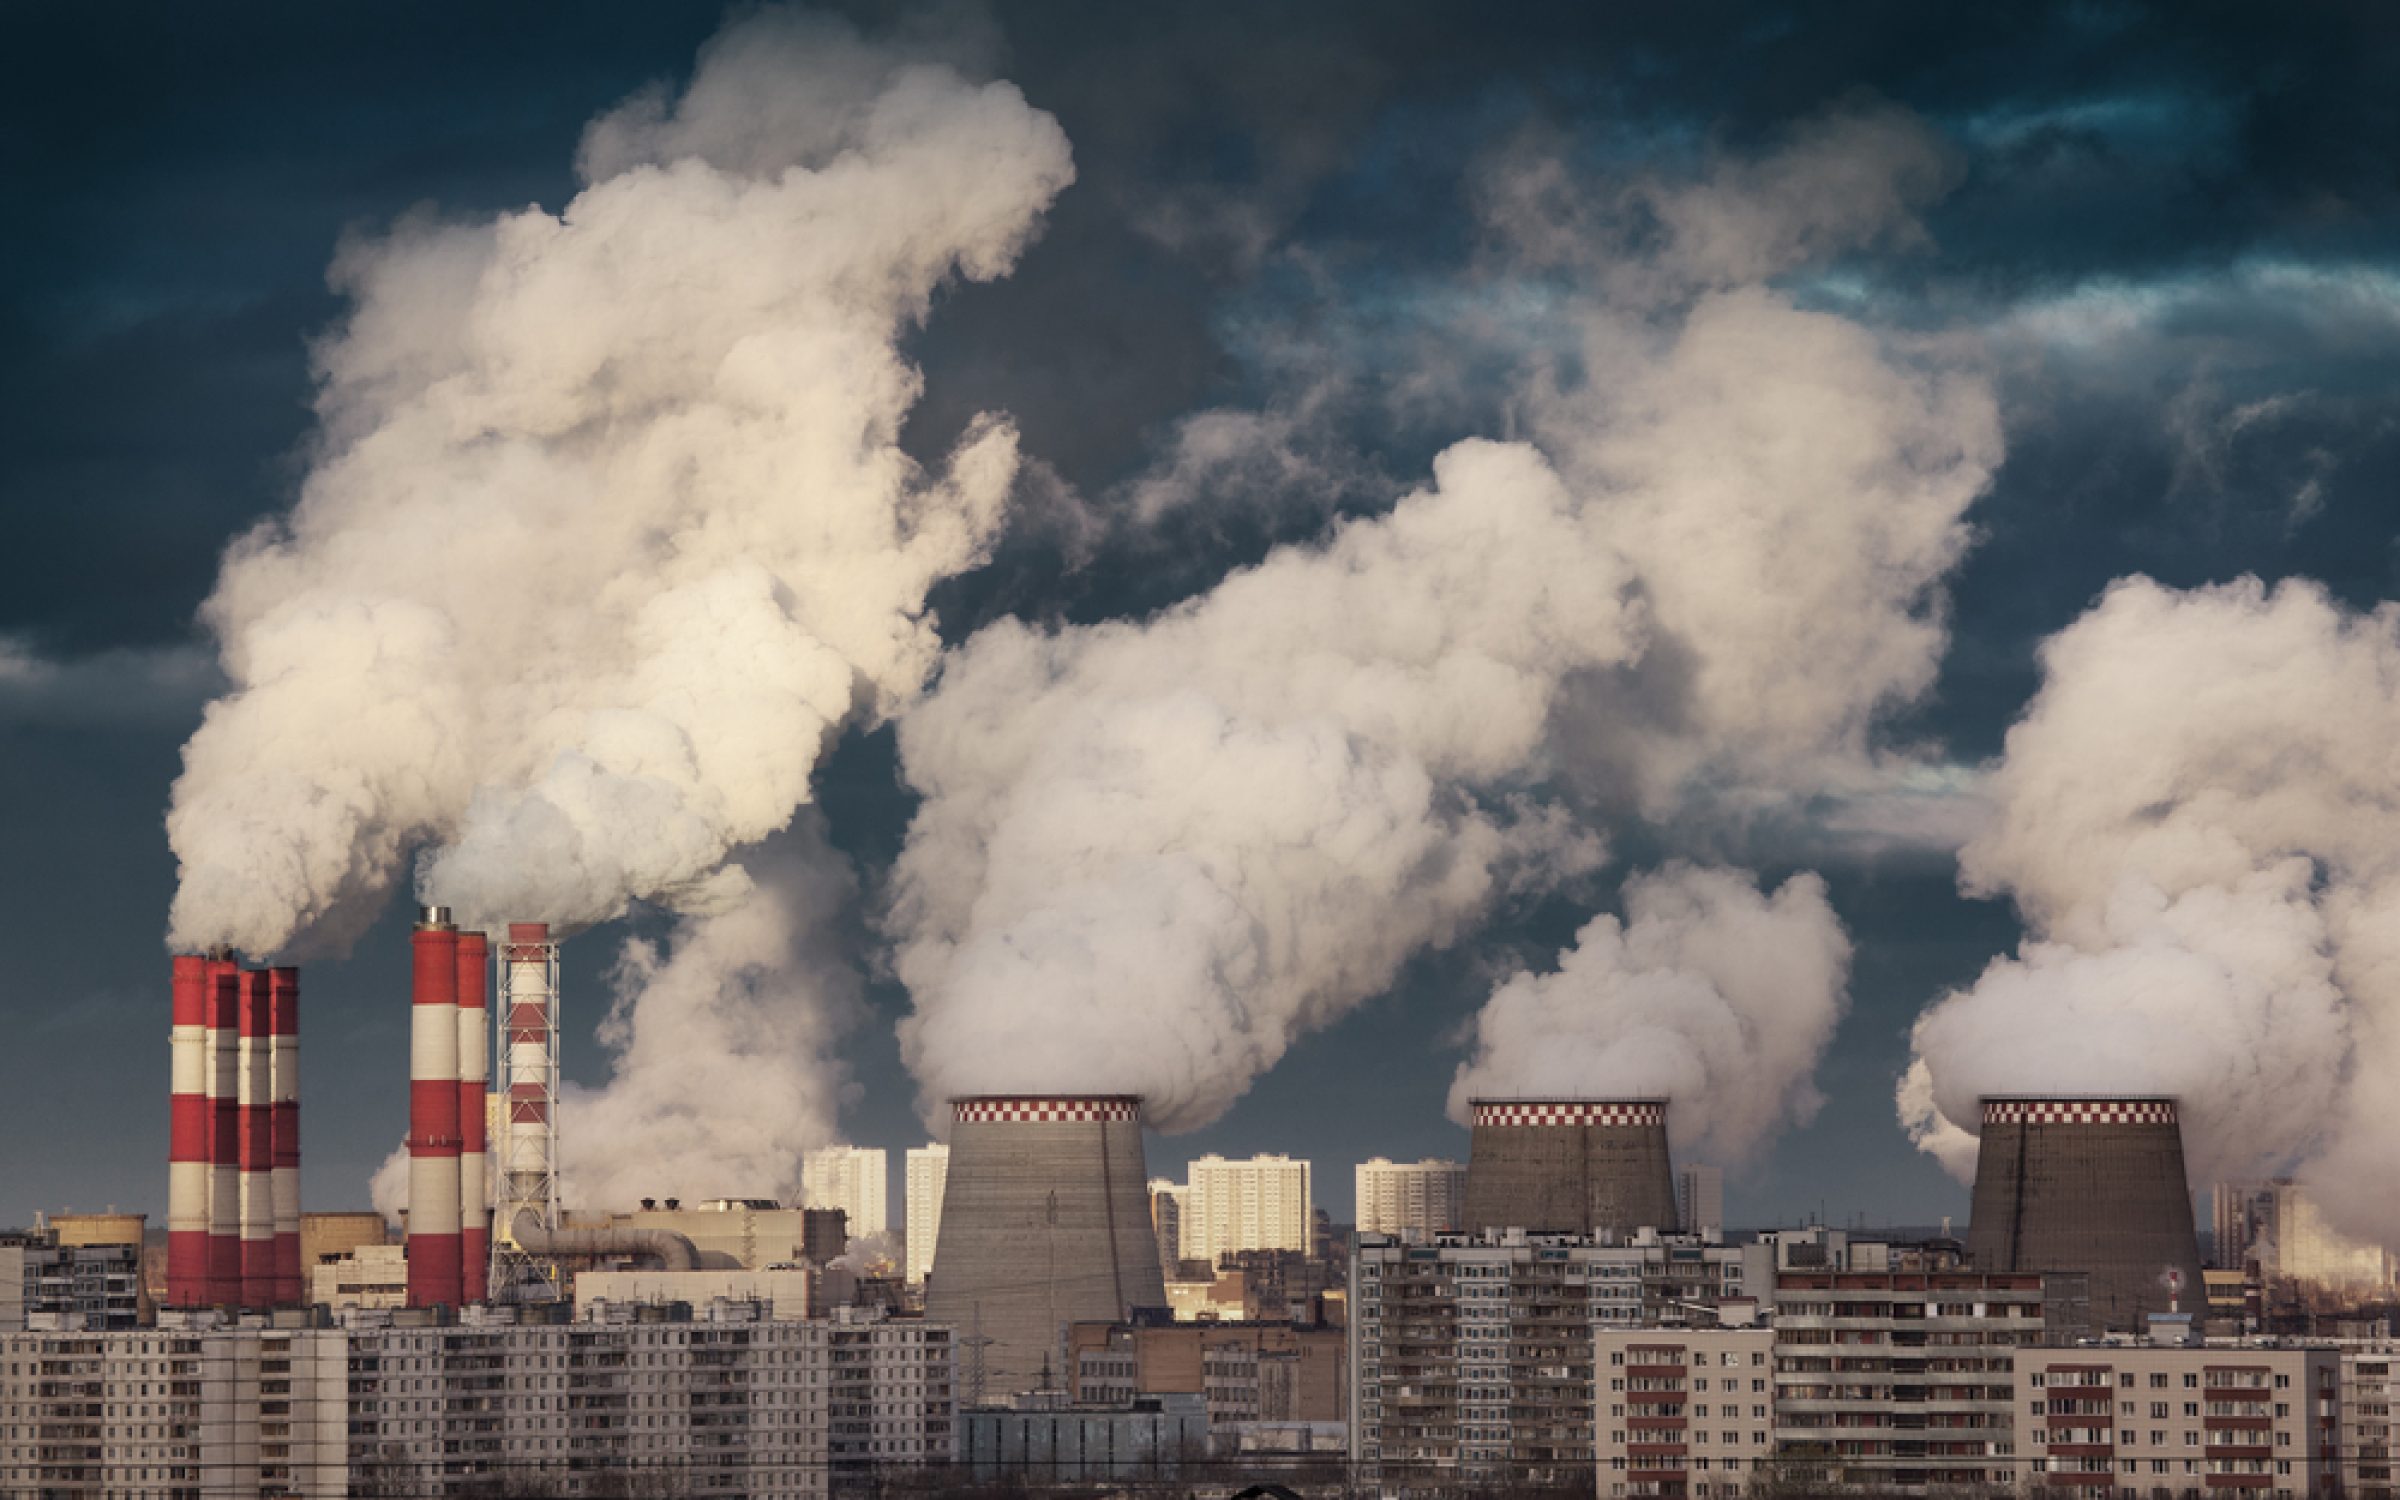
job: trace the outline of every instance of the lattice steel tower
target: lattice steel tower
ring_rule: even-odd
[[[550,1301],[563,1296],[563,1275],[554,1258],[529,1254],[517,1246],[516,1227],[523,1217],[549,1232],[560,1228],[557,1156],[558,1051],[557,1038],[558,950],[545,923],[510,923],[498,953],[498,1001],[504,1105],[496,1154],[499,1166],[491,1240],[490,1296],[494,1302]]]

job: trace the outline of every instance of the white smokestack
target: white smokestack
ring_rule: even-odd
[[[2400,817],[2393,800],[2394,744],[2400,744],[2400,608],[2352,614],[2308,581],[2267,588],[2254,579],[2183,592],[2137,577],[2116,583],[2084,617],[2043,645],[2044,686],[2013,730],[1990,782],[1999,817],[1962,851],[1962,884],[1973,894],[2007,894],[2027,919],[2028,941],[1919,1020],[1901,1111],[1922,1142],[1956,1169],[1979,1094],[2109,1091],[2176,1095],[2195,1177],[2261,1175],[2296,1166],[2343,1228],[2400,1242],[2400,1213],[2383,1187],[2400,1174],[2400,1131],[2373,1084],[2400,1066]]]
[[[1155,619],[1047,632],[1005,622],[977,635],[900,726],[904,770],[925,799],[893,876],[898,969],[916,1002],[902,1044],[931,1108],[952,1094],[1050,1090],[1139,1092],[1152,1122],[1174,1131],[1212,1120],[1290,1045],[1386,987],[1409,957],[1467,932],[1506,890],[1589,870],[1601,857],[1598,835],[1534,793],[1562,776],[1607,789],[1586,803],[1672,820],[1871,789],[1888,771],[1867,737],[1874,715],[1929,685],[1944,640],[1938,584],[1967,541],[1961,517],[1999,457],[1991,394],[1941,348],[1903,348],[1762,288],[1682,275],[1670,255],[1595,267],[1591,293],[1565,310],[1587,330],[1587,382],[1528,391],[1538,443],[1457,443],[1434,462],[1434,483],[1379,517],[1340,524],[1321,545],[1285,548]],[[1794,254],[1890,233],[1891,192],[1873,196],[1845,237],[1769,163],[1688,190],[1725,199],[1709,266],[1780,268]],[[1821,961],[1808,1006],[1836,1008],[1843,941],[1801,889],[1784,909]],[[1749,262],[1720,252],[1733,223],[1774,240]],[[1790,1044],[1772,1071],[1804,1070],[1821,1038]],[[1770,1116],[1803,1106],[1805,1083],[1790,1080],[1770,1097]],[[1810,224],[1785,234],[1775,205],[1805,202]],[[1913,183],[1915,147],[1877,158]]]
[[[985,555],[1017,467],[1014,431],[997,418],[974,421],[941,472],[918,472],[897,441],[921,382],[895,346],[945,280],[1003,275],[1072,171],[1063,134],[1014,90],[882,52],[837,24],[767,11],[746,16],[709,44],[681,96],[647,93],[593,122],[579,157],[583,186],[558,214],[533,207],[482,222],[413,221],[344,249],[333,270],[352,311],[318,350],[320,440],[297,506],[234,546],[206,611],[232,685],[188,745],[167,824],[182,870],[170,926],[178,945],[229,943],[256,954],[345,941],[381,906],[414,848],[435,846],[419,885],[473,924],[532,915],[567,925],[602,920],[645,898],[701,911],[742,896],[725,858],[789,822],[827,739],[852,715],[885,713],[917,690],[938,650],[925,592]]]
[[[1468,1101],[1483,1097],[1618,1098],[1647,1094],[1670,1100],[1667,1118],[1679,1149],[1739,1160],[1785,1122],[1806,1123],[1821,1101],[1808,1079],[1845,1006],[1850,944],[1817,876],[1803,873],[1765,896],[1744,872],[1677,864],[1627,881],[1624,920],[1603,914],[1588,924],[1549,974],[1517,973],[1495,991],[1473,1025],[1473,1053],[1457,1072],[1448,1107],[1453,1118],[1468,1124]]]

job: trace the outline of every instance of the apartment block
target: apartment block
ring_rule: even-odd
[[[888,1231],[888,1156],[883,1149],[836,1145],[809,1151],[803,1159],[803,1193],[807,1208],[836,1208],[846,1211],[849,1234],[855,1237],[877,1236]]]
[[[1204,1399],[1213,1439],[1253,1424],[1338,1423],[1347,1420],[1347,1332],[1342,1328],[1264,1321],[1133,1326],[1113,1323],[1077,1323],[1068,1331],[1069,1390],[1078,1404],[1123,1405],[1138,1396],[1199,1393]]]
[[[0,1233],[0,1329],[117,1330],[137,1328],[143,1321],[141,1246],[137,1243],[68,1243],[53,1229]]]
[[[905,1222],[904,1275],[909,1286],[922,1285],[933,1265],[946,1186],[949,1147],[939,1142],[907,1150],[905,1164]]]
[[[147,1500],[210,1500],[260,1496],[334,1497],[349,1494],[344,1335],[333,1330],[246,1328],[196,1333],[179,1329],[0,1333],[0,1494]]]
[[[1932,1269],[1887,1271],[1786,1271],[1777,1276],[1774,1290],[1776,1455],[1785,1477],[1806,1483],[1923,1493],[1933,1489],[2012,1484],[2016,1467],[2012,1387],[2018,1351],[2046,1338],[2051,1312],[2041,1274]]]
[[[2400,1487],[2395,1487],[2394,1444],[2400,1433],[2394,1426],[2394,1409],[2400,1406],[2400,1347],[2380,1345],[2341,1352],[2341,1401],[2338,1470],[2342,1491],[2358,1500],[2400,1500]]]
[[[1729,1247],[1686,1236],[1641,1235],[1624,1245],[1580,1235],[1512,1230],[1437,1235],[1429,1245],[1362,1235],[1348,1294],[1353,1379],[1351,1457],[1367,1477],[1395,1486],[1466,1481],[1573,1483],[1587,1475],[1594,1455],[1595,1331],[1704,1317],[1723,1302],[1753,1299],[1773,1279],[1773,1246]]]
[[[1595,1346],[1597,1494],[1606,1497],[1675,1495],[1704,1500],[1741,1495],[1770,1471],[1775,1442],[1774,1391],[1775,1334],[1765,1326],[1695,1328],[1601,1329]]]
[[[2229,1494],[2292,1500],[2331,1493],[2341,1460],[2343,1358],[2336,1350],[2237,1346],[2092,1345],[2027,1352],[2020,1357],[2012,1389],[2026,1480],[2049,1492],[2087,1492],[2130,1500],[2191,1500]]]
[[[1264,1155],[1238,1161],[1210,1155],[1191,1163],[1179,1234],[1182,1257],[1207,1260],[1212,1266],[1226,1253],[1249,1250],[1311,1251],[1313,1235],[1310,1162],[1281,1155]]]
[[[1464,1202],[1466,1167],[1455,1161],[1427,1159],[1411,1163],[1397,1163],[1378,1156],[1354,1168],[1357,1231],[1400,1238],[1425,1237],[1459,1228]]]

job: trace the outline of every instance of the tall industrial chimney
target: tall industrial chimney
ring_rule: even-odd
[[[194,954],[173,957],[171,971],[172,1001],[167,1306],[179,1308],[203,1307],[210,1302],[213,1099],[213,1059],[210,1052],[210,1016],[213,981],[210,961]]]
[[[1640,1228],[1675,1230],[1678,1220],[1666,1130],[1665,1100],[1471,1100],[1472,1126],[1463,1226],[1470,1229],[1512,1228],[1626,1235]]]
[[[1164,1307],[1165,1291],[1150,1219],[1139,1100],[1128,1096],[977,1096],[955,1099],[948,1170],[933,1271],[927,1282],[926,1318],[989,1342],[966,1348],[967,1398],[997,1397],[1033,1385],[1047,1361],[1059,1378],[1064,1327],[1075,1321],[1123,1320],[1135,1309]]]
[[[242,1301],[241,1250],[239,1214],[240,1195],[239,1060],[240,972],[236,961],[218,956],[207,961],[210,997],[207,1042],[210,1064],[210,1252],[207,1303],[233,1307]]]
[[[269,974],[264,970],[243,970],[238,973],[237,1107],[238,1219],[241,1306],[266,1309],[276,1301],[273,1177],[272,1037]]]
[[[489,953],[485,934],[467,931],[459,936],[457,955],[458,1050],[459,1089],[462,1297],[468,1303],[486,1301],[490,1254],[486,1140],[489,1037],[486,999]]]
[[[2178,1309],[2204,1322],[2207,1311],[2175,1100],[2155,1097],[2045,1098],[1986,1096],[1968,1246],[1978,1270],[2089,1272],[2090,1320],[2096,1330],[2141,1330],[2148,1314]]]
[[[457,1014],[458,936],[444,907],[425,907],[412,937],[412,992],[409,1201],[406,1250],[408,1307],[459,1306],[463,1290],[460,1233],[459,1023]]]
[[[557,1072],[557,951],[545,922],[510,923],[499,960],[500,1004],[504,1037],[502,1092],[505,1103],[498,1153],[490,1295],[498,1301],[547,1301],[563,1293],[555,1255],[531,1253],[516,1242],[520,1227],[531,1227],[548,1236],[560,1230],[555,1151]]]
[[[273,1037],[271,1062],[272,1180],[274,1229],[275,1303],[297,1307],[307,1300],[306,1274],[302,1264],[300,1241],[301,1219],[299,1109],[299,970],[292,967],[278,967],[268,970],[270,1027]]]

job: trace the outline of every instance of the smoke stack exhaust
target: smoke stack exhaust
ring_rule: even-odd
[[[1982,1102],[1983,1119],[1968,1246],[1979,1270],[2089,1272],[2090,1316],[2096,1330],[2143,1330],[2147,1314],[2169,1312],[2171,1300],[2203,1321],[2207,1310],[2175,1100],[2164,1098],[2040,1098],[1987,1096]]]
[[[299,1080],[299,969],[281,966],[268,970],[269,1022],[272,1035],[271,1076],[272,1182],[274,1233],[275,1304],[298,1307],[307,1300],[306,1274],[301,1262],[300,1229],[302,1206],[300,1193]]]
[[[412,1308],[460,1305],[462,1294],[459,1085],[458,938],[445,907],[426,907],[412,936],[411,1116],[407,1244],[407,1305]]]
[[[1678,1220],[1663,1100],[1523,1100],[1479,1099],[1471,1101],[1472,1129],[1464,1218],[1466,1228],[1547,1230],[1626,1235],[1640,1228],[1675,1230]]]
[[[213,1099],[213,1062],[210,1052],[210,1017],[213,977],[208,959],[193,954],[173,957],[171,969],[172,1004],[167,1306],[194,1309],[210,1302]]]
[[[556,1012],[557,951],[545,922],[509,923],[499,962],[503,1034],[503,1109],[498,1146],[495,1225],[501,1242],[488,1267],[487,1295],[507,1300],[548,1300],[562,1293],[553,1252],[534,1253],[516,1243],[521,1225],[551,1237],[560,1229],[555,1170]]]
[[[210,1085],[210,1246],[207,1303],[213,1306],[237,1306],[242,1300],[240,1222],[240,1061],[239,1056],[240,970],[231,958],[213,957],[208,960],[209,1010],[207,1037]]]
[[[489,1039],[487,998],[488,940],[482,932],[465,932],[459,936],[457,960],[458,1046],[459,1089],[462,1295],[467,1303],[487,1301],[490,1253],[487,1184],[487,1101],[489,1089]]]
[[[237,1099],[238,1220],[241,1306],[255,1309],[273,1306],[276,1296],[273,1178],[272,1037],[269,976],[265,970],[243,970],[238,973]]]
[[[1063,1328],[1072,1321],[1123,1321],[1134,1309],[1164,1307],[1165,1291],[1150,1216],[1139,1099],[1128,1096],[977,1096],[954,1099],[949,1163],[932,1276],[927,1285],[926,1318],[984,1338],[981,1391],[969,1373],[967,1399],[993,1398],[1032,1385],[1048,1361],[1055,1376]]]

